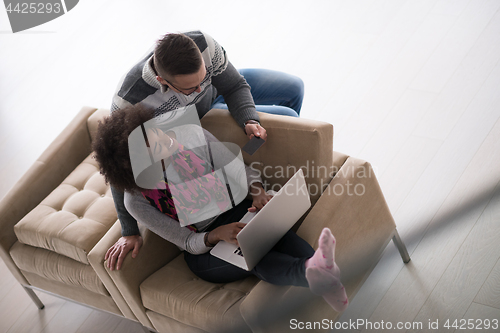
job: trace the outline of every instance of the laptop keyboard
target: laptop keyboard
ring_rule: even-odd
[[[240,255],[242,258],[243,256],[242,252],[239,246],[233,253]]]

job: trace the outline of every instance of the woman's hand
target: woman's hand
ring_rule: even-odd
[[[213,230],[209,232],[208,238],[208,242],[213,245],[217,244],[221,240],[231,243],[235,244],[239,246],[238,242],[236,238],[237,234],[243,229],[246,224],[239,222],[232,223],[220,226]]]
[[[124,236],[119,239],[111,248],[109,248],[105,255],[105,260],[107,260],[107,267],[112,271],[115,267],[116,262],[116,270],[119,270],[121,268],[123,261],[128,253],[133,250],[132,254],[132,258],[136,257],[143,242],[141,235],[133,235],[131,236]]]
[[[250,212],[255,212],[263,208],[265,204],[267,204],[272,197],[272,195],[265,192],[263,188],[261,183],[254,183],[251,187],[250,192],[252,196],[253,200],[252,206],[247,210]]]

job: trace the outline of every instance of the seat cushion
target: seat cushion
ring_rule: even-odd
[[[17,237],[20,242],[31,246],[46,249],[68,257],[85,264],[88,264],[87,254],[104,235],[117,219],[116,213],[110,191],[98,169],[97,163],[90,154],[69,176],[36,207],[15,225],[14,229]]]
[[[211,332],[219,332],[223,329],[238,327],[238,332],[245,332],[248,328],[240,313],[239,305],[246,296],[260,280],[253,276],[245,279],[225,284],[215,284],[200,279],[190,271],[184,259],[183,253],[145,280],[140,287],[141,295],[144,307],[148,309],[173,319],[179,322]]]
[[[56,281],[71,286],[85,289],[104,296],[109,296],[109,293],[91,266],[83,264],[67,257],[48,250],[31,246],[16,242],[10,250],[11,257],[26,277],[26,272],[51,281]]]

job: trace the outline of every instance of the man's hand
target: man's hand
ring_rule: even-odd
[[[132,254],[132,258],[136,257],[143,242],[141,235],[133,235],[131,236],[124,236],[119,239],[112,247],[108,249],[105,256],[105,260],[107,260],[107,267],[112,271],[115,267],[116,262],[116,270],[119,270],[121,268],[123,261],[128,253],[133,250]]]
[[[252,123],[247,123],[245,126],[245,132],[250,140],[253,136],[261,137],[264,140],[268,139],[267,138],[267,133],[265,129],[261,125]]]
[[[209,233],[208,238],[209,243],[215,245],[221,240],[238,245],[239,246],[238,242],[236,238],[237,234],[241,231],[246,224],[239,222],[232,223],[220,226],[213,230]]]

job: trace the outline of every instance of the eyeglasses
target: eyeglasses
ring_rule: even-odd
[[[193,93],[194,92],[199,89],[201,84],[199,84],[195,87],[188,89],[181,89],[177,87],[170,82],[164,79],[162,79],[174,88],[179,91],[185,95],[189,95]]]

